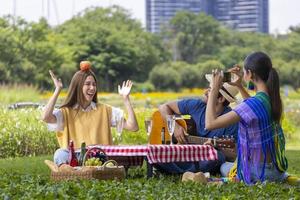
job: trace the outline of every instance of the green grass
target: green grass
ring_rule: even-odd
[[[52,156],[42,156],[38,157],[28,157],[9,159],[0,159],[0,197],[8,199],[101,199],[195,199],[287,199],[299,199],[300,195],[300,187],[275,183],[259,184],[252,186],[246,186],[241,183],[230,183],[219,186],[210,184],[204,185],[193,183],[181,183],[180,176],[161,176],[158,178],[147,179],[145,166],[138,168],[129,170],[129,174],[128,178],[120,182],[114,181],[99,181],[95,180],[75,181],[69,181],[57,183],[49,181],[50,171],[43,162],[46,158],[51,160]],[[288,150],[287,155],[289,162],[289,168],[288,172],[294,175],[300,176],[300,150]]]
[[[0,159],[0,171],[7,174],[12,174],[16,173],[20,174],[41,175],[49,176],[49,171],[48,167],[44,164],[44,160],[49,159],[47,160],[52,160],[54,156],[39,156],[37,157],[22,157],[14,158]]]

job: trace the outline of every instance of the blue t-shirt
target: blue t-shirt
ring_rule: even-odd
[[[204,102],[200,99],[185,99],[178,102],[178,107],[181,114],[186,115],[190,115],[193,120],[194,120],[196,124],[197,134],[202,137],[206,137],[209,138],[226,136],[234,136],[235,139],[237,139],[238,125],[238,123],[229,126],[225,128],[221,128],[213,130],[205,130],[205,121],[206,103]],[[224,107],[224,109],[221,115],[231,111],[231,107]]]

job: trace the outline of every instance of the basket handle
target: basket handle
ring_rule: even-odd
[[[109,163],[113,163],[114,165],[114,166],[118,167],[119,166],[117,162],[114,160],[109,160],[105,162],[102,166],[105,168],[107,168],[106,164],[107,165]]]
[[[83,166],[85,166],[85,164],[87,157],[91,151],[95,149],[100,150],[100,152],[101,152],[106,156],[107,156],[104,150],[98,147],[93,147],[89,149],[88,149],[85,154],[83,158],[82,165]]]

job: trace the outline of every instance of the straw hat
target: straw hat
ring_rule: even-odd
[[[223,82],[223,86],[222,89],[221,87],[219,91],[225,99],[231,103],[233,102],[237,102],[236,96],[238,93],[239,92],[237,88],[236,87],[229,84],[225,82],[224,84]],[[210,84],[212,80],[212,74],[206,74],[205,77],[208,81]]]

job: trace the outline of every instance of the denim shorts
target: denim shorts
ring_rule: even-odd
[[[60,148],[56,150],[54,154],[54,163],[59,166],[62,164],[64,164],[68,163],[69,155],[69,150],[67,149]],[[75,152],[75,154],[78,160],[80,153],[81,152]]]

